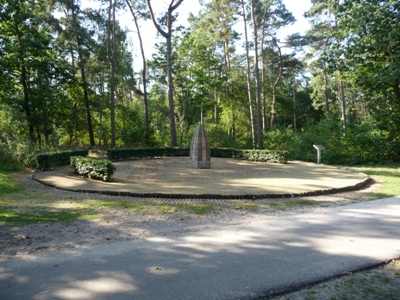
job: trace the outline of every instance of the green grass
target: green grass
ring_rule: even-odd
[[[234,206],[235,209],[240,210],[253,211],[257,211],[259,209],[259,205],[253,203],[249,203],[243,202],[245,203],[236,203]]]
[[[47,192],[28,191],[22,190],[0,196],[0,225],[4,225],[13,227],[31,224],[60,222],[66,225],[77,220],[82,219],[88,220],[101,218],[109,214],[109,212],[116,209],[120,209],[137,213],[146,214],[150,215],[155,212],[163,214],[173,214],[181,211],[190,213],[194,215],[204,215],[212,212],[215,208],[215,204],[199,203],[186,203],[188,204],[162,202],[140,201],[105,200],[95,199],[54,199],[51,192]]]
[[[20,191],[24,189],[24,187],[16,182],[14,178],[16,176],[14,173],[2,171],[0,169],[0,195],[2,194],[6,194],[15,192]]]
[[[13,209],[8,209],[10,210],[5,210],[1,212],[0,217],[0,222],[7,224],[20,225],[25,225],[33,223],[51,222],[58,221],[69,221],[76,220],[76,214],[69,212],[48,212],[46,211],[42,213],[33,213],[17,211]]]
[[[301,299],[310,299],[351,300],[355,299],[376,300],[391,300],[399,299],[398,293],[400,284],[400,278],[395,275],[400,269],[400,260],[394,260],[387,264],[375,269],[358,272],[347,275],[300,290],[277,298],[278,300]]]
[[[212,204],[193,203],[189,204],[185,204],[161,203],[153,203],[149,201],[128,201],[106,200],[93,200],[89,207],[101,209],[109,207],[116,208],[121,208],[130,210],[136,212],[149,212],[152,210],[156,210],[161,213],[165,214],[169,214],[174,213],[181,211],[185,211],[190,212],[197,215],[203,215],[208,213],[214,210],[214,205]]]
[[[269,203],[270,208],[272,208],[278,210],[286,210],[295,209],[303,207],[312,207],[324,205],[322,204],[325,203],[320,201],[318,202],[310,200],[296,199],[288,199],[290,200],[285,200],[277,202],[273,202]]]
[[[66,224],[71,223],[79,219],[87,219],[94,216],[94,213],[88,213],[84,214],[83,212],[78,210],[60,211],[51,211],[40,209],[35,209],[34,211],[25,209],[23,210],[13,207],[6,207],[2,206],[0,213],[0,225],[15,226],[24,226],[30,224],[48,223],[59,222]]]
[[[373,167],[367,166],[369,167],[362,167],[350,168],[353,170],[367,174],[371,177],[376,178],[383,183],[379,187],[369,194],[369,198],[372,200],[390,197],[396,196],[400,195],[400,166],[378,167]]]

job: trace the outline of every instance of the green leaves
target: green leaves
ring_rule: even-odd
[[[70,164],[71,168],[76,174],[90,178],[95,179],[100,179],[104,181],[110,181],[111,177],[115,173],[116,168],[110,160],[92,158],[86,157],[75,156],[70,158]]]
[[[338,45],[341,49],[343,57],[343,62],[346,66],[347,78],[355,83],[366,92],[374,95],[387,94],[388,88],[392,90],[390,97],[400,105],[400,99],[393,90],[394,85],[399,85],[400,73],[400,22],[399,5],[398,1],[387,0],[383,1],[377,0],[352,1],[346,0],[342,5],[332,6],[335,10],[331,12],[337,15],[337,32],[338,36],[343,42]]]

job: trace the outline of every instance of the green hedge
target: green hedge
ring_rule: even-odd
[[[233,158],[245,160],[279,163],[286,163],[288,159],[288,151],[262,150],[246,150],[222,148],[210,148],[211,157]],[[145,159],[169,156],[190,156],[190,148],[173,148],[147,148],[125,149],[111,149],[107,151],[108,159],[112,161],[136,159]],[[57,166],[70,164],[70,157],[75,156],[87,156],[90,150],[76,150],[74,151],[66,151],[62,152],[41,154],[37,156],[37,169],[42,170],[47,170]]]
[[[240,159],[254,161],[266,162],[279,163],[287,163],[288,159],[288,152],[286,151],[282,151],[262,150],[242,150],[239,157],[236,158]]]
[[[72,151],[67,151],[41,154],[36,157],[37,169],[42,170],[46,170],[62,165],[68,165],[70,162],[70,157],[73,156],[87,156],[88,154],[88,150],[70,150]]]
[[[104,181],[110,181],[111,177],[115,173],[116,168],[110,160],[94,158],[78,156],[70,157],[70,166],[74,173],[83,176],[94,179],[100,179]]]
[[[190,152],[190,148],[133,148],[129,149],[111,149],[107,151],[107,155],[110,160],[114,161],[118,160],[141,159],[145,159],[161,157],[168,156],[189,156]]]
[[[264,150],[245,150],[235,149],[215,148],[211,148],[210,153],[212,157],[232,158],[255,161],[279,163],[287,163],[288,157],[288,152],[284,151]],[[144,159],[168,156],[190,156],[190,148],[140,148],[138,149],[112,149],[107,151],[108,159],[114,161],[119,160],[140,159]]]

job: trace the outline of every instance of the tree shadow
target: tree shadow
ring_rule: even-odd
[[[232,225],[217,221],[212,224],[185,227],[184,223],[173,228],[166,220],[160,222],[145,238],[136,240],[127,239],[122,227],[118,234],[122,237],[119,241],[107,240],[95,246],[60,250],[56,252],[23,257],[13,260],[2,260],[0,285],[4,299],[28,298],[39,299],[240,299],[266,297],[297,286],[302,286],[366,267],[399,256],[400,251],[400,198],[392,198],[325,209],[319,209],[308,213],[276,216],[262,216]]]

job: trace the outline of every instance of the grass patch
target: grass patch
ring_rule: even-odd
[[[109,208],[118,208],[127,209],[138,213],[142,212],[142,213],[154,211],[155,210],[160,213],[165,214],[172,214],[180,211],[184,211],[196,214],[197,215],[203,215],[208,213],[214,210],[214,204],[193,203],[187,204],[161,202],[159,203],[155,203],[148,201],[130,201],[108,200],[92,200],[86,204],[81,202],[80,207],[83,208],[94,208],[98,209]]]
[[[286,200],[282,201],[269,203],[270,208],[272,208],[278,210],[285,210],[301,208],[306,207],[311,207],[320,206],[324,203],[320,201],[319,201],[296,199],[295,200],[291,199],[290,200]]]
[[[392,167],[362,167],[350,168],[353,170],[364,173],[368,175],[373,178],[377,178],[382,184],[377,188],[373,192],[369,193],[369,199],[373,200],[385,198],[392,197],[400,195],[400,167],[390,166]]]
[[[11,193],[23,190],[25,188],[14,180],[16,175],[14,172],[19,170],[20,169],[18,165],[14,163],[1,162],[0,165],[0,195],[3,194]]]
[[[234,208],[238,210],[242,210],[253,211],[253,212],[258,210],[259,209],[259,205],[252,203],[235,203]]]
[[[370,300],[383,299],[387,300],[392,299],[392,300],[399,299],[398,294],[398,288],[400,285],[400,279],[394,274],[399,268],[399,260],[395,260],[388,264],[375,269],[358,272],[335,279],[307,288],[276,298],[280,300],[287,299],[317,299],[344,300],[361,299]]]
[[[148,203],[145,201],[135,202],[127,201],[105,200],[93,200],[87,205],[88,209],[89,207],[101,209],[104,208],[120,208],[132,210],[136,212],[141,212],[147,209],[148,209]]]
[[[23,226],[31,224],[45,223],[60,222],[67,224],[75,221],[82,217],[83,217],[82,213],[73,211],[45,211],[47,210],[39,211],[41,210],[33,211],[23,211],[13,207],[5,208],[3,207],[0,213],[0,225],[13,226]]]
[[[8,172],[7,172],[0,170],[0,195],[2,194],[6,194],[15,192],[20,191],[24,189],[24,187],[16,182],[14,173]]]

